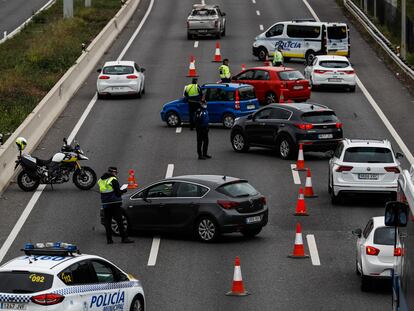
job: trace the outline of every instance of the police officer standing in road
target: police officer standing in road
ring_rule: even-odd
[[[283,64],[283,58],[282,49],[280,45],[276,45],[273,57],[273,66],[282,66]]]
[[[194,130],[194,115],[196,111],[199,107],[199,105],[201,94],[201,89],[197,82],[197,78],[193,78],[192,83],[185,86],[184,91],[184,95],[187,100],[189,110],[189,114],[190,130]]]
[[[104,217],[104,221],[106,232],[107,244],[113,244],[112,236],[112,232],[111,225],[113,219],[117,222],[119,230],[120,235],[122,239],[122,243],[133,243],[133,240],[128,239],[127,234],[124,230],[122,218],[122,194],[128,191],[125,189],[121,191],[117,177],[118,172],[116,167],[109,167],[108,172],[104,173],[98,181],[98,183],[101,195],[101,199]]]
[[[230,83],[231,81],[231,74],[229,66],[228,65],[229,61],[227,58],[223,60],[223,64],[219,67],[219,74],[222,83]]]
[[[200,108],[196,111],[195,116],[195,121],[197,136],[197,147],[198,159],[203,160],[212,158],[207,152],[208,150],[209,139],[208,135],[209,129],[209,117],[207,109],[207,102],[202,98]]]

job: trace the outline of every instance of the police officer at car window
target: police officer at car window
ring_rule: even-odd
[[[280,45],[279,44],[275,46],[275,49],[273,57],[273,66],[282,66],[283,64],[283,58],[282,49]]]
[[[194,129],[194,115],[196,111],[199,107],[199,105],[201,94],[201,89],[197,82],[197,78],[193,78],[192,83],[185,86],[184,91],[184,95],[187,100],[188,105],[189,113],[190,131]]]
[[[195,121],[197,136],[197,147],[198,159],[203,160],[212,158],[208,153],[209,136],[208,138],[209,127],[209,115],[207,109],[207,103],[204,97],[201,101],[200,109],[199,107],[195,114]]]
[[[121,191],[117,177],[118,171],[116,167],[109,167],[107,172],[102,175],[102,176],[98,181],[99,188],[101,195],[101,199],[103,211],[105,228],[106,232],[107,241],[108,245],[113,243],[112,237],[112,233],[111,224],[113,219],[117,222],[119,230],[120,235],[122,239],[122,243],[133,243],[133,240],[128,239],[127,234],[124,229],[122,218],[122,194],[128,191],[125,189]]]
[[[230,83],[231,81],[231,74],[230,69],[228,65],[229,64],[229,60],[227,58],[223,60],[223,64],[219,67],[219,74],[222,83]]]

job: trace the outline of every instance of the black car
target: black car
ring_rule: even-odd
[[[123,195],[123,205],[124,225],[128,231],[148,230],[167,231],[181,231],[194,233],[197,238],[205,242],[209,242],[218,238],[221,233],[241,232],[245,236],[252,237],[258,234],[267,223],[268,219],[268,209],[266,203],[266,198],[245,180],[227,176],[209,175],[188,175],[161,180],[131,194]],[[115,234],[119,233],[117,225],[113,220],[112,230]],[[101,222],[103,225],[103,216],[101,212]]]
[[[247,116],[236,119],[236,120],[231,132],[231,142],[234,150],[238,152],[244,152],[248,151],[249,147],[262,147],[275,149],[282,159],[293,159],[297,154],[299,143],[303,144],[304,151],[324,151],[335,150],[338,144],[343,138],[342,124],[336,116],[334,111],[323,105],[312,103],[291,103],[289,104],[273,104],[263,107],[255,113]]]

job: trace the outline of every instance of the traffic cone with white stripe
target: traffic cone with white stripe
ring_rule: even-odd
[[[296,206],[296,212],[293,214],[296,216],[308,216],[307,210],[302,187],[299,188],[299,193]]]
[[[192,54],[190,57],[189,71],[187,77],[198,77],[195,66],[195,58]]]
[[[280,90],[279,103],[284,103],[284,89],[282,89]]]
[[[126,188],[130,189],[134,189],[138,188],[138,184],[136,183],[135,174],[133,169],[130,169],[129,172],[128,183],[128,187]]]
[[[230,290],[226,295],[229,296],[246,296],[249,294],[244,288],[241,271],[239,256],[236,256],[235,263],[233,280],[231,292]]]
[[[288,257],[293,258],[307,258],[310,256],[306,254],[305,255],[303,240],[302,236],[301,227],[300,223],[297,223],[296,227],[296,231],[294,248],[293,253],[288,256]]]
[[[307,198],[316,198],[317,196],[314,192],[313,190],[311,176],[311,172],[309,168],[307,170],[307,175],[305,184],[304,197]]]
[[[244,64],[242,64],[241,69],[242,67],[242,71],[246,70],[246,65]]]
[[[303,149],[303,145],[301,144],[299,144],[299,148],[298,157],[297,161],[296,166],[294,169],[294,170],[299,171],[304,171],[306,170],[305,165]]]
[[[220,43],[218,40],[216,43],[215,54],[213,62],[222,62],[222,59],[220,51]]]

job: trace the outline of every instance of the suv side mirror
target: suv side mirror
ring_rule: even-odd
[[[402,153],[398,152],[395,154],[396,159],[400,159],[404,157],[404,155]]]
[[[361,238],[362,234],[362,230],[359,228],[354,230],[353,229],[352,234],[358,237],[359,238]]]
[[[385,225],[388,226],[403,227],[407,226],[408,218],[408,205],[404,203],[396,201],[390,201],[386,203],[385,208]]]
[[[101,73],[102,71],[102,69],[100,68],[96,70],[98,71],[96,72]]]
[[[145,72],[145,68],[140,68],[140,72],[142,73]]]

